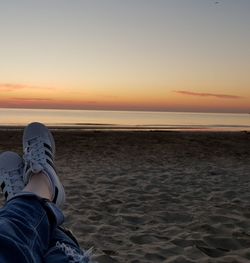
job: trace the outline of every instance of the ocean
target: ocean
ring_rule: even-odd
[[[213,113],[170,112],[156,112],[134,111],[106,111],[84,110],[71,110],[37,109],[14,109],[0,108],[0,124],[1,128],[11,127],[24,126],[31,122],[36,121],[42,122],[49,126],[57,128],[86,129],[115,129],[152,130],[198,130],[241,131],[250,131],[250,114]]]

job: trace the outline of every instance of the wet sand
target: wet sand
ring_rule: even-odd
[[[159,132],[83,131],[65,131],[61,130],[53,132],[57,146],[56,164],[66,190],[67,200],[64,209],[66,218],[65,225],[72,229],[84,249],[93,247],[98,263],[120,262],[143,263],[149,262],[182,263],[197,262],[201,263],[216,262],[250,262],[250,133],[244,132]],[[21,136],[21,131],[0,131],[0,152],[10,150],[22,153]]]

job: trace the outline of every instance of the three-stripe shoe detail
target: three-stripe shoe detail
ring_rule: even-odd
[[[53,154],[52,149],[48,144],[44,143],[44,147],[48,149],[45,150],[45,155],[47,155],[46,161],[56,172],[56,169],[53,163]]]
[[[2,182],[1,184],[1,188],[3,192],[4,191],[5,183],[6,182]]]
[[[21,157],[17,154],[13,152],[8,151],[1,154],[0,155],[0,186],[6,200],[10,200],[15,194],[19,192],[24,188],[23,177],[23,161]]]
[[[8,193],[6,188],[5,187],[6,185],[4,181],[1,183],[1,187],[2,191],[4,194],[5,199],[9,198],[8,197]]]
[[[1,185],[2,193],[3,191],[5,199],[9,198],[8,197],[8,192],[6,188],[4,187],[6,186],[5,182],[2,182]]]

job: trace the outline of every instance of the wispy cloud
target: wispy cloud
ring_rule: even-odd
[[[243,97],[235,95],[224,94],[208,93],[203,93],[195,92],[180,90],[176,90],[172,92],[174,92],[180,94],[191,96],[208,97],[213,97],[223,99],[239,99],[243,98]]]
[[[53,88],[47,87],[43,87],[28,85],[23,84],[7,83],[0,83],[0,91],[9,92],[20,90],[27,89],[42,89],[50,90]]]
[[[12,98],[12,100],[19,101],[29,101],[33,102],[38,101],[43,102],[46,101],[44,102],[51,101],[53,100],[49,98],[48,98]]]
[[[25,85],[15,84],[4,83],[0,83],[0,91],[13,91],[17,90],[24,89],[27,87]]]

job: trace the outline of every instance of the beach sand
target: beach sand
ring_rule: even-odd
[[[124,262],[138,263],[161,262],[169,263],[212,262],[250,262],[250,133],[244,132],[158,132],[66,131],[60,130],[53,132],[57,145],[56,164],[66,190],[67,200],[64,209],[66,218],[65,225],[72,229],[83,248],[87,249],[93,246],[96,260],[101,263]],[[21,138],[22,131],[0,131],[0,151],[12,150],[22,154]]]

